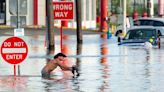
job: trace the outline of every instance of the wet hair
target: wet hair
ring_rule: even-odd
[[[66,57],[68,57],[66,55],[62,53],[59,53],[55,55],[54,58],[55,59],[59,57],[59,56]]]

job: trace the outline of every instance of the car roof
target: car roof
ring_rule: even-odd
[[[129,29],[129,30],[138,29],[159,29],[159,28],[151,26],[134,26],[130,28]]]
[[[160,21],[164,22],[164,18],[160,18],[152,17],[154,18],[149,17],[147,18],[139,18],[133,21],[140,20],[149,20]]]

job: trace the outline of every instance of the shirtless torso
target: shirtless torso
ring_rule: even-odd
[[[64,55],[60,53],[56,55],[53,60],[49,61],[43,68],[41,72],[43,78],[50,78],[50,73],[59,66],[63,71],[72,71],[73,75],[75,70],[77,72],[78,72],[78,68],[74,66],[70,67],[66,66],[64,63],[65,59],[66,61],[66,56],[64,56]]]

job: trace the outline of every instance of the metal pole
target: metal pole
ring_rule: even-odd
[[[136,0],[134,0],[134,5],[133,8],[134,6],[133,12],[136,11]]]
[[[19,0],[17,0],[17,30],[20,26],[19,25]],[[20,65],[17,66],[18,70],[17,73],[18,71],[18,75],[20,75]],[[15,66],[16,66],[16,65],[15,64]]]
[[[125,35],[126,31],[126,0],[124,0],[123,5],[123,32]]]
[[[76,2],[76,15],[77,29],[77,43],[82,43],[82,26],[81,13],[81,0],[75,0]]]
[[[144,0],[144,11],[146,11],[146,0]]]
[[[149,17],[153,17],[154,13],[154,5],[153,0],[147,0],[147,9],[148,15]]]
[[[101,20],[100,31],[105,32],[109,31],[108,30],[108,26],[106,21],[108,8],[108,0],[101,0]]]
[[[48,38],[47,36],[48,40],[47,38],[48,46],[48,50],[54,50],[55,49],[54,44],[54,33],[55,35],[54,30],[54,18],[53,5],[53,0],[46,0],[46,18],[47,28],[47,32]]]
[[[154,0],[150,0],[150,5],[151,3],[150,10],[150,16],[153,17],[154,15]]]
[[[17,28],[19,28],[19,0],[17,0]]]

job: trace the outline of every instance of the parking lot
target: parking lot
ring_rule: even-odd
[[[47,80],[41,78],[41,70],[46,63],[47,60],[54,55],[47,55],[47,51],[46,47],[44,43],[45,39],[44,31],[41,31],[39,35],[30,35],[30,32],[27,32],[27,36],[22,37],[28,44],[29,52],[28,56],[20,65],[20,76],[14,77],[13,74],[13,65],[6,63],[1,56],[0,69],[1,72],[0,77],[0,91],[5,92],[58,92],[56,91],[65,92],[130,92],[164,92],[163,84],[164,86],[164,63],[163,59],[164,55],[164,49],[161,45],[161,49],[153,48],[148,50],[141,46],[126,46],[118,45],[117,38],[113,36],[110,40],[102,37],[106,37],[100,33],[88,33],[83,35],[83,44],[80,45],[76,44],[76,35],[69,35],[69,32],[64,33],[65,38],[63,40],[63,45],[64,51],[68,56],[69,61],[69,65],[77,64],[80,68],[80,76],[77,78],[73,78],[71,72],[63,72],[59,68],[52,72],[54,80]],[[55,50],[54,54],[60,52],[60,35],[55,35]],[[5,35],[0,37],[1,39],[0,44],[7,38],[11,36],[10,32],[4,32]]]

